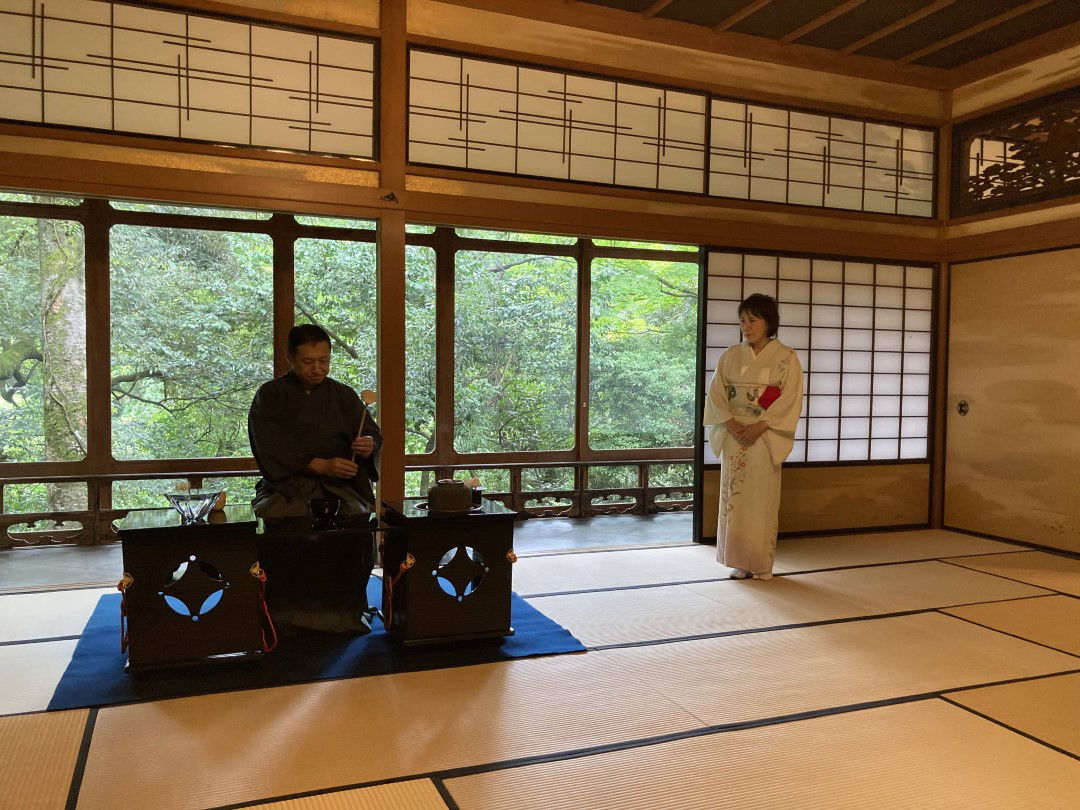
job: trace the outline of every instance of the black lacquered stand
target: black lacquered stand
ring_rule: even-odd
[[[128,672],[137,673],[163,668],[259,658],[263,653],[261,618],[260,581],[251,570],[258,560],[256,545],[256,519],[249,506],[236,505],[210,515],[207,523],[182,525],[180,515],[171,508],[132,512],[116,525],[122,548],[125,577],[124,595],[128,632]]]
[[[375,551],[374,540],[377,521],[372,515],[338,516],[332,528],[314,529],[310,518],[262,519],[258,539],[259,560],[267,575],[267,602],[275,623],[284,631],[365,632],[367,628],[361,618],[369,608],[366,589],[374,561]]]
[[[484,500],[479,508],[464,514],[431,514],[416,500],[384,502],[383,521],[391,528],[386,537],[383,555],[384,575],[383,612],[394,640],[406,646],[444,642],[498,638],[513,634],[510,617],[515,512],[494,501]]]

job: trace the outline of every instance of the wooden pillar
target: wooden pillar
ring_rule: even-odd
[[[294,250],[295,242],[293,217],[288,215],[274,214],[271,221],[273,249],[273,373],[275,377],[280,376],[289,370],[286,354],[288,334],[294,324],[295,295],[294,276]]]
[[[382,199],[389,205],[379,220],[378,241],[378,373],[379,415],[384,440],[381,462],[379,500],[397,500],[404,497],[405,422],[405,219],[404,212],[392,209],[404,192],[406,146],[404,138],[406,127],[406,0],[380,0],[380,94],[379,135],[380,185],[383,192]]]
[[[436,230],[436,270],[435,275],[436,309],[435,339],[437,348],[435,360],[435,403],[436,459],[457,461],[454,446],[455,388],[455,278],[453,233],[451,228],[441,227]]]
[[[112,466],[111,437],[111,350],[110,315],[110,250],[108,217],[110,213],[108,203],[102,200],[89,200],[83,203],[86,213],[84,221],[85,247],[86,354],[87,370],[87,446],[86,467],[90,473],[99,473]],[[110,509],[112,505],[111,483],[87,482],[88,507],[96,517],[102,509]],[[112,540],[108,522],[95,520],[81,541],[96,545]]]
[[[931,431],[929,436],[930,456],[929,508],[928,523],[932,528],[940,528],[943,524],[944,506],[947,403],[949,305],[949,265],[943,260],[939,266],[934,303],[936,326],[931,356],[933,387],[930,398],[932,409],[930,421]],[[950,215],[950,193],[952,165],[952,124],[946,124],[939,129],[937,148],[938,159],[937,188],[937,217],[940,222],[947,223]],[[947,227],[939,235],[939,244],[944,260]]]

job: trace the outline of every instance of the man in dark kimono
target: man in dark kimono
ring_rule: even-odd
[[[294,326],[288,337],[289,372],[262,385],[253,399],[248,422],[250,444],[261,473],[252,507],[265,524],[259,540],[259,561],[267,573],[267,598],[274,621],[288,630],[364,633],[370,630],[367,586],[374,560],[372,533],[373,482],[378,480],[378,462],[382,441],[381,431],[353,388],[328,377],[332,345],[326,332],[314,323]],[[338,500],[337,519],[332,531],[314,529],[308,502],[314,499]]]
[[[287,356],[291,369],[282,376],[262,385],[253,399],[248,422],[250,445],[262,475],[252,505],[257,515],[268,519],[307,516],[309,498],[340,498],[339,514],[346,516],[371,512],[375,500],[371,483],[378,480],[378,462],[382,441],[380,429],[352,388],[329,377],[331,346],[327,333],[316,324],[297,325],[289,332]]]

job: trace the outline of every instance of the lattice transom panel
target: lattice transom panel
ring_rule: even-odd
[[[710,193],[714,196],[927,217],[933,216],[934,169],[934,132],[929,130],[719,99],[711,100]]]
[[[0,0],[0,117],[12,120],[220,143],[336,154],[374,158],[374,46],[372,42],[98,0]]]
[[[623,186],[701,193],[704,189],[707,98],[701,94],[415,49],[410,51],[409,124],[409,161],[415,163]]]

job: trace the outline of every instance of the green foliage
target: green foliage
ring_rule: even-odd
[[[272,375],[273,242],[266,234],[118,225],[110,229],[112,452],[118,460],[249,456],[245,418],[255,389]],[[587,415],[575,400],[578,270],[573,257],[464,250],[455,255],[455,450],[464,453],[568,449],[573,446],[575,417]],[[607,258],[595,260],[591,269],[589,442],[595,449],[685,446],[692,444],[698,264]],[[25,462],[45,459],[42,314],[44,280],[37,219],[0,216],[0,309],[6,315],[0,334],[0,461]],[[359,389],[376,387],[377,253],[371,242],[304,238],[294,248],[296,322],[316,322],[329,331],[333,341],[333,376]],[[430,247],[408,246],[406,264],[406,452],[427,454],[435,449],[435,253]],[[117,483],[117,506],[155,506],[175,481]],[[525,490],[554,491],[573,488],[572,467],[537,467],[523,472]],[[593,487],[637,486],[636,466],[613,466],[592,472]],[[32,488],[7,488],[8,510],[38,508],[41,492]],[[509,473],[504,470],[470,470],[490,492],[509,490]],[[657,467],[652,484],[683,484],[686,471]],[[251,481],[223,481],[233,501],[247,499]],[[409,489],[421,495],[428,477],[410,474]],[[514,234],[531,243],[551,242],[551,236]]]
[[[593,261],[592,273],[589,439],[592,448],[609,449],[691,446],[694,423],[698,264],[607,258]]]
[[[111,314],[113,422],[113,454],[117,459],[249,456],[245,418],[256,387],[272,375],[272,242],[266,235],[119,225],[111,230]]]
[[[459,452],[487,452],[566,449],[573,446],[576,312],[576,263],[569,257],[470,251],[459,251],[455,263],[455,449]]]
[[[70,273],[70,267],[58,267],[63,264],[82,267],[82,235],[80,226],[74,222],[38,220],[20,217],[0,217],[0,312],[5,313],[0,331],[0,462],[29,462],[46,460],[46,411],[44,399],[45,357],[50,352],[44,341],[43,328],[46,314],[74,330],[82,330],[84,312],[56,312],[61,287]],[[85,421],[85,395],[81,378],[66,404],[70,409],[69,416],[74,422]],[[50,240],[42,240],[41,228],[50,230]],[[62,369],[55,369],[61,376],[54,383],[64,384]],[[66,429],[66,425],[54,419],[55,427]],[[52,246],[45,256],[43,244]],[[53,356],[61,356],[58,347]]]
[[[431,453],[435,448],[435,364],[436,348],[435,325],[435,252],[429,247],[406,246],[406,359],[406,375],[405,440],[407,453]]]

